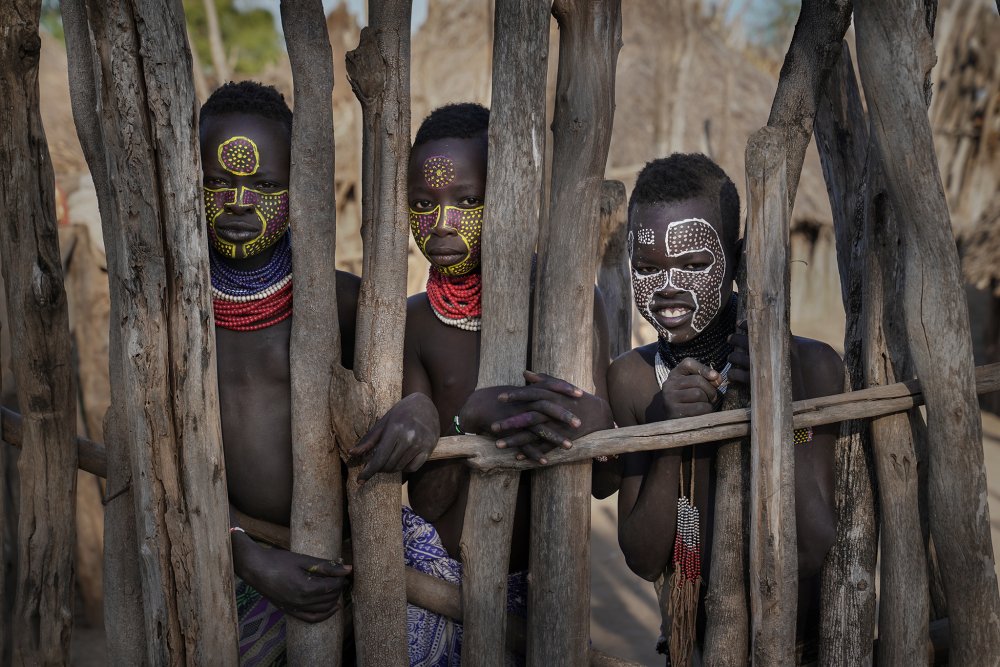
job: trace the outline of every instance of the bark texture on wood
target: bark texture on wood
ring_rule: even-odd
[[[632,349],[632,319],[633,305],[631,279],[627,249],[627,200],[624,184],[619,181],[605,180],[601,187],[601,239],[599,243],[600,260],[597,283],[603,297],[609,325],[610,351],[612,359]]]
[[[23,449],[18,462],[20,480],[19,495],[17,577],[11,634],[13,665],[64,664],[68,663],[74,599],[75,498],[77,455],[72,444],[76,423],[68,313],[56,228],[54,175],[39,111],[38,65],[41,43],[38,33],[40,1],[21,0],[0,8],[0,79],[4,93],[0,102],[0,177],[5,185],[0,191],[0,254],[10,322],[18,325],[11,328],[12,368],[16,382],[18,403],[24,416]]]
[[[747,270],[747,314],[751,354],[758,360],[751,369],[751,404],[750,582],[752,626],[752,655],[755,663],[771,665],[794,664],[798,580],[794,496],[794,467],[792,429],[789,312],[789,218],[784,143],[780,130],[765,128],[751,136],[746,151],[747,187],[747,256],[755,260],[754,270]]]
[[[855,419],[842,422],[836,448],[836,477],[835,498],[837,522],[837,537],[824,565],[821,597],[820,660],[823,665],[871,665],[875,620],[875,570],[878,540],[874,496],[875,474],[868,423]],[[864,204],[867,181],[868,132],[849,50],[844,42],[840,59],[830,75],[817,114],[815,127],[818,147],[834,218],[838,263],[846,318],[845,341],[845,392],[864,388],[862,297],[864,275],[860,269],[867,247],[864,237]]]
[[[110,460],[122,466],[122,476],[109,482],[109,495],[131,502],[135,525],[110,527],[110,521],[126,516],[109,510],[109,538],[117,542],[107,551],[108,574],[138,559],[138,583],[133,569],[108,580],[125,589],[139,585],[146,639],[141,661],[151,664],[186,661],[236,663],[236,627],[227,526],[226,497],[208,275],[207,248],[199,184],[197,135],[191,121],[195,111],[182,5],[174,0],[120,1],[73,5],[74,39],[67,39],[77,80],[71,88],[81,138],[99,193],[112,294],[111,382],[117,425]],[[110,641],[112,660],[122,664],[135,657],[136,628],[119,615],[129,607],[111,608],[107,623],[120,635]],[[123,591],[108,591],[109,602],[121,602]]]
[[[523,384],[522,370],[527,367],[528,350],[531,264],[538,230],[545,152],[545,97],[551,2],[523,2],[519,0],[498,0],[495,6],[492,99],[489,133],[487,200],[508,202],[523,214],[511,220],[503,207],[485,207],[482,244],[483,308],[478,387]],[[472,665],[502,665],[505,636],[506,582],[519,476],[517,472],[472,473],[460,547],[464,571],[462,591],[464,613],[463,662]]]
[[[872,120],[873,136],[882,159],[886,188],[903,237],[901,260],[906,272],[901,289],[914,368],[926,384],[929,449],[929,501],[930,525],[940,562],[948,603],[952,640],[951,655],[955,664],[986,664],[1000,654],[1000,603],[991,544],[979,415],[973,386],[973,368],[967,304],[963,298],[959,265],[927,116],[927,81],[935,59],[924,6],[914,1],[872,2],[865,0],[857,2],[856,21],[860,71]]]
[[[532,357],[533,366],[593,392],[593,311],[592,304],[600,229],[600,196],[613,122],[615,69],[621,44],[621,0],[596,3],[579,0],[556,0],[552,9],[560,29],[558,78],[553,125],[553,161],[550,210],[540,232]],[[591,461],[576,464],[540,469],[534,473],[531,497],[531,547],[529,565],[529,615],[547,620],[528,627],[528,665],[578,665],[586,662],[589,637],[589,544]]]
[[[409,0],[390,0],[372,5],[368,26],[362,30],[359,47],[347,55],[348,75],[363,112],[362,233],[364,248],[363,270],[356,329],[354,374],[335,367],[331,395],[337,439],[341,451],[350,447],[400,398],[403,366],[402,337],[386,333],[404,331],[408,228],[406,218],[406,183],[410,130],[409,88],[410,8]],[[362,465],[355,463],[349,467],[347,490],[355,558],[353,597],[355,635],[361,665],[406,665],[407,659],[405,600],[402,557],[400,474],[379,474],[361,486],[357,481]]]
[[[707,621],[704,645],[704,663],[711,667],[746,667],[750,643],[749,579],[748,560],[749,541],[748,537],[750,478],[750,446],[744,437],[722,442],[716,454],[716,480],[711,575],[705,600]],[[722,405],[722,411],[742,411],[749,419],[749,390],[744,384],[730,385]],[[735,276],[738,294],[737,315],[739,321],[746,318],[746,279],[747,255],[744,243]]]
[[[878,478],[878,491],[881,525],[881,548],[878,664],[885,665],[917,664],[926,659],[930,613],[925,543],[921,529],[918,492],[918,466],[908,414],[896,414],[872,419],[871,434]],[[890,326],[894,315],[894,292],[902,277],[902,268],[898,261],[898,236],[894,220],[883,192],[869,189],[867,194],[875,198],[867,206],[865,221],[868,250],[865,265],[865,354],[866,384],[871,387],[894,382],[895,375],[890,347],[892,342],[884,329]],[[872,159],[874,181],[878,182],[880,174]]]
[[[852,0],[804,0],[782,68],[767,124],[785,131],[789,211],[792,211],[806,150],[812,137],[816,110],[828,75],[840,54],[840,46],[851,20]]]
[[[340,458],[337,451],[328,392],[335,367],[340,364],[340,337],[336,294],[335,247],[336,213],[334,186],[333,65],[325,13],[320,0],[305,2],[281,2],[280,9],[293,80],[296,118],[293,128],[289,192],[300,194],[290,198],[290,218],[295,221],[295,279],[293,285],[295,309],[289,346],[290,361],[293,459],[293,490],[291,516],[291,550],[331,561],[341,556],[344,498]],[[322,623],[309,623],[288,617],[287,655],[293,665],[341,664],[344,614],[337,613]]]

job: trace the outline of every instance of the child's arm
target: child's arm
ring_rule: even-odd
[[[276,548],[270,548],[257,544],[243,530],[230,530],[233,563],[235,574],[248,583],[281,610],[298,619],[312,623],[318,622],[330,617],[339,609],[340,594],[346,583],[346,578],[351,572],[351,566]],[[230,504],[230,526],[239,527],[235,512]]]
[[[397,472],[412,473],[424,465],[436,445],[440,435],[440,424],[439,413],[431,398],[432,390],[430,380],[419,355],[419,335],[408,306],[407,326],[404,336],[404,367],[402,392],[403,398],[390,409],[348,453],[353,457],[361,456],[371,452],[371,457],[359,476],[359,480],[366,481],[379,472]]]
[[[677,501],[679,457],[668,450],[625,454],[620,459],[623,468],[618,504],[619,511],[618,526],[619,543],[629,568],[638,575],[653,582],[664,570],[671,556],[676,522],[676,512],[672,511]],[[646,421],[646,411],[654,407],[650,405],[657,392],[636,392],[639,384],[636,379],[649,370],[638,352],[634,350],[618,358],[611,366],[608,376],[609,391],[615,422],[620,426],[632,426]],[[636,406],[649,406],[637,411]]]

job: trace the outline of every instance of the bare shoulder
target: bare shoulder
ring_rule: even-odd
[[[342,320],[345,314],[353,315],[356,314],[361,282],[359,277],[348,272],[337,270],[335,278],[336,284],[338,307]]]
[[[798,336],[792,336],[792,362],[793,372],[800,373],[804,381],[805,399],[842,393],[844,385],[844,367],[842,358],[828,343]]]
[[[631,350],[617,357],[612,363],[608,371],[608,391],[616,421],[620,426],[641,423],[639,416],[644,414],[646,408],[658,390],[655,379],[654,362],[656,343],[651,343]]]

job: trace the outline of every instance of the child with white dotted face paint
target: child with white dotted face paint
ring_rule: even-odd
[[[706,198],[677,202],[635,206],[630,217],[629,250],[636,307],[662,338],[673,344],[684,344],[699,335],[717,316],[732,294],[733,262],[728,258],[720,225],[717,203]]]

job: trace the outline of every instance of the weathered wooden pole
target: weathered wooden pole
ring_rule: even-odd
[[[347,55],[348,75],[363,112],[362,212],[363,270],[357,319],[354,373],[336,367],[330,393],[338,442],[343,451],[352,446],[401,396],[406,283],[408,227],[406,217],[406,180],[410,135],[409,81],[411,3],[407,0],[382,0],[369,6],[369,25],[362,30],[359,47]],[[407,664],[405,600],[402,553],[400,474],[379,474],[362,485],[358,481],[361,464],[353,461],[349,469],[347,489],[354,553],[354,584],[352,592],[355,634],[360,664],[380,667]]]
[[[754,662],[764,665],[793,665],[794,657],[798,583],[794,496],[794,459],[792,431],[789,313],[789,213],[785,161],[785,146],[780,129],[764,128],[750,137],[746,152],[747,188],[747,256],[755,265],[747,269],[747,314],[751,353],[755,360],[751,370],[751,402],[750,582],[752,626],[752,654]]]
[[[820,663],[827,666],[871,664],[875,622],[875,569],[878,544],[875,500],[875,474],[868,421],[848,420],[842,423],[836,447],[836,479],[835,496],[837,536],[823,568],[822,579],[820,631]],[[817,144],[832,209],[842,295],[846,317],[845,342],[845,391],[861,390],[865,385],[863,343],[862,295],[865,277],[861,269],[866,250],[863,219],[865,194],[867,187],[868,134],[852,63],[845,42],[840,58],[827,83],[817,114],[815,127]]]
[[[750,493],[749,462],[749,442],[744,438],[723,441],[716,453],[716,481],[711,571],[705,602],[706,626],[703,657],[705,665],[713,667],[746,667],[750,644],[749,593],[748,584],[748,537],[747,524],[749,517],[747,502]],[[747,387],[736,384],[729,386],[721,410],[745,410],[748,414],[749,392]],[[736,275],[739,297],[737,318],[746,318],[746,249],[744,245]]]
[[[817,135],[839,234],[852,234],[853,248],[844,246],[849,275],[842,277],[846,284],[853,281],[857,290],[844,306],[852,320],[847,331],[862,336],[845,342],[852,377],[862,378],[865,386],[891,384],[899,373],[908,374],[908,351],[899,330],[904,316],[893,293],[903,276],[898,260],[898,232],[882,185],[881,168],[877,150],[872,149],[849,51],[844,43],[840,62],[834,71],[817,119]],[[895,414],[872,419],[870,436],[876,465],[881,523],[881,603],[879,607],[879,664],[916,664],[926,659],[929,609],[925,548],[919,511],[917,461],[910,424],[915,415]],[[859,494],[848,499],[853,505],[864,497]],[[858,635],[856,623],[849,632]]]
[[[632,349],[632,320],[633,306],[630,268],[627,252],[627,199],[624,184],[619,181],[605,180],[601,187],[601,238],[598,246],[600,250],[600,262],[597,282],[608,314],[610,351],[612,359]]]
[[[930,70],[936,61],[927,18],[933,16],[921,1],[903,0],[876,2],[858,0],[856,18],[859,67],[869,109],[873,137],[881,157],[887,193],[899,227],[905,277],[900,287],[914,368],[926,385],[929,452],[929,510],[931,531],[938,554],[949,609],[952,663],[973,665],[993,663],[1000,652],[1000,595],[994,568],[978,406],[973,388],[973,365],[968,315],[949,213],[939,175],[927,112]]]
[[[785,132],[786,166],[790,213],[793,207],[806,150],[812,137],[816,110],[828,75],[836,63],[840,53],[840,44],[850,23],[852,10],[851,0],[803,0],[793,35],[782,66],[767,125],[780,128]]]
[[[496,0],[494,26],[492,100],[489,128],[487,184],[482,243],[482,322],[478,387],[523,384],[522,370],[526,368],[529,343],[530,277],[540,209],[545,153],[545,100],[550,14],[550,1]],[[504,665],[506,586],[519,473],[506,471],[491,474],[471,473],[460,548],[463,565],[463,665]],[[511,210],[522,212],[513,218],[506,213]]]
[[[0,101],[0,178],[5,185],[0,191],[0,255],[9,314],[13,373],[16,381],[18,403],[24,416],[23,449],[18,463],[20,504],[18,527],[17,579],[12,624],[13,665],[60,664],[68,663],[74,600],[75,497],[77,456],[73,443],[76,425],[68,315],[55,219],[55,181],[39,109],[38,67],[41,42],[38,32],[40,8],[39,0],[19,0],[0,9],[0,80],[4,92]]]
[[[531,355],[535,369],[558,376],[587,390],[593,391],[593,297],[600,229],[600,196],[613,122],[615,70],[621,43],[621,0],[590,2],[583,0],[556,0],[552,11],[560,27],[559,62],[553,129],[553,159],[550,212],[540,231],[537,279],[534,309],[535,333]],[[541,469],[534,473],[531,496],[531,546],[529,564],[529,617],[546,621],[528,625],[528,665],[579,665],[587,663],[590,609],[589,534],[591,478],[591,461],[575,464]]]
[[[209,288],[206,231],[203,218],[193,85],[181,3],[175,0],[121,0],[117,2],[63,3],[71,65],[74,118],[99,193],[112,298],[110,367],[113,409],[106,428],[113,479],[109,480],[106,561],[108,587],[106,616],[111,661],[117,664],[162,664],[182,662],[236,664],[236,628],[232,570],[227,531],[227,505]]]
[[[147,643],[143,609],[139,555],[137,547],[135,513],[129,484],[130,470],[126,432],[118,428],[121,420],[113,404],[104,416],[103,430],[108,449],[106,453],[107,481],[105,516],[104,589],[104,608],[108,655],[124,664],[139,664],[146,660]],[[66,0],[60,4],[67,52],[76,56],[68,59],[70,92],[75,126],[94,181],[102,221],[108,221],[117,214],[105,155],[104,129],[97,113],[100,68],[92,44],[85,0]],[[111,325],[109,333],[109,354],[124,347],[122,327]],[[122,305],[119,299],[111,298],[109,322],[120,322]],[[118,397],[113,388],[111,397]]]
[[[294,84],[295,118],[292,135],[290,182],[290,217],[293,221],[295,280],[293,284],[295,309],[289,346],[290,357],[293,461],[293,491],[291,515],[291,548],[296,552],[334,561],[341,556],[344,509],[343,479],[332,428],[333,423],[328,395],[334,367],[340,364],[341,347],[336,295],[335,246],[336,216],[334,185],[334,132],[332,112],[333,62],[325,15],[321,0],[280,3],[280,10]],[[337,613],[322,623],[310,624],[288,616],[287,654],[292,665],[341,664],[344,613]]]

